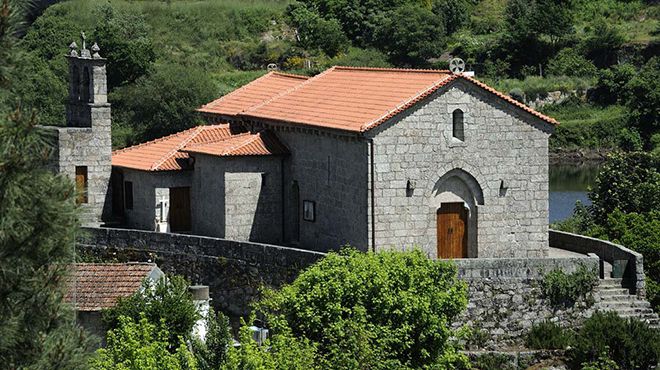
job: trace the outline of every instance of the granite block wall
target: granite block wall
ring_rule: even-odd
[[[382,248],[409,246],[420,246],[431,257],[437,257],[436,213],[443,202],[463,201],[469,209],[468,233],[469,257],[530,258],[547,256],[548,242],[548,139],[552,129],[548,124],[463,81],[458,81],[443,88],[411,109],[367,133],[373,137],[375,170],[374,179],[375,244]],[[464,112],[465,136],[463,142],[452,136],[452,114],[457,108]],[[408,180],[415,186],[412,192],[407,191]]]
[[[239,240],[281,244],[283,239],[282,211],[282,157],[270,156],[225,158],[196,154],[192,193],[193,199],[193,232],[197,234]]]
[[[193,284],[208,285],[214,307],[235,318],[247,315],[250,311],[249,304],[258,297],[260,286],[278,287],[293,280],[301,270],[323,257],[324,253],[251,242],[242,242],[210,237],[136,230],[103,228],[84,228],[77,243],[77,252],[80,258],[97,261],[113,261],[117,262],[146,261],[154,261],[163,272],[179,274],[187,277]]]
[[[543,296],[540,285],[543,275],[556,268],[568,273],[574,272],[580,265],[587,267],[597,278],[599,261],[597,256],[593,255],[588,258],[512,258],[467,259],[453,260],[457,265],[459,278],[468,284],[469,300],[467,309],[454,324],[454,328],[467,324],[474,330],[485,334],[482,343],[477,343],[480,348],[496,348],[519,347],[524,345],[525,335],[534,324],[547,320],[553,321],[564,327],[576,328],[595,311],[588,301],[581,301],[570,307],[553,307]],[[597,292],[593,292],[593,299],[597,300]]]
[[[368,168],[367,143],[354,137],[346,136],[310,129],[275,126],[270,128],[275,131],[281,142],[291,149],[291,155],[286,158],[283,169],[285,182],[284,187],[285,243],[305,249],[321,251],[335,250],[347,244],[366,251],[368,244]],[[302,216],[302,205],[305,200],[315,202],[315,220],[305,220]],[[294,189],[296,183],[299,190],[299,203],[295,205]],[[299,233],[295,225],[299,224]]]
[[[144,230],[155,230],[156,218],[156,188],[189,187],[192,185],[192,171],[143,171],[128,169],[115,169],[120,172],[124,182],[132,182],[133,200],[133,205],[132,209],[124,209],[124,223],[127,227]]]

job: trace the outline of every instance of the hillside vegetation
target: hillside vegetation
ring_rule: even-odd
[[[576,94],[560,106],[547,106],[543,109],[564,123],[550,143],[553,149],[592,148],[652,149],[658,144],[657,102],[650,99],[657,90],[657,62],[652,62],[658,48],[660,6],[641,0],[360,0],[327,0],[117,1],[69,0],[51,6],[29,26],[21,42],[25,63],[14,71],[16,84],[12,87],[25,106],[38,108],[42,123],[63,125],[67,74],[64,56],[71,41],[80,39],[80,30],[101,46],[101,54],[109,59],[108,75],[113,106],[113,145],[120,147],[174,132],[199,123],[193,109],[265,73],[267,64],[274,63],[283,70],[312,75],[332,65],[348,65],[445,68],[451,55],[463,57],[479,78],[521,100],[529,101],[557,90]],[[646,78],[637,78],[645,65]],[[626,85],[636,77],[636,86]]]

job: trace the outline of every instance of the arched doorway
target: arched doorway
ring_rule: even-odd
[[[468,258],[468,220],[469,210],[465,207],[463,202],[455,202],[453,203],[442,203],[441,207],[437,210],[437,252],[438,258]]]
[[[432,210],[436,215],[437,258],[474,258],[478,256],[477,232],[478,218],[478,206],[484,204],[483,192],[480,185],[473,176],[461,169],[456,168],[442,175],[436,183],[433,190],[434,197],[431,202]]]

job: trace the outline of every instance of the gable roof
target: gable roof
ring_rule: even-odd
[[[267,132],[236,134],[232,132],[228,123],[214,125],[200,126],[148,142],[112,152],[112,166],[148,171],[166,171],[181,170],[188,167],[187,161],[190,157],[189,153],[201,153],[219,156],[246,156],[277,155],[289,153],[287,149],[277,138],[274,134]]]
[[[129,297],[139,290],[144,279],[152,275],[163,276],[162,271],[153,263],[76,263],[69,266],[69,274],[66,281],[67,290],[64,298],[66,302],[73,304],[77,311],[96,311],[114,306],[119,298]]]
[[[242,112],[300,84],[310,77],[276,72],[269,72],[263,76],[199,108],[198,111],[205,113],[233,116]]]
[[[249,133],[244,133],[221,139],[214,141],[196,144],[189,144],[180,150],[190,153],[198,153],[219,156],[251,156],[287,154],[288,150],[271,132],[263,131],[255,134]]]
[[[147,171],[156,171],[181,170],[186,166],[185,162],[190,156],[186,153],[178,151],[190,143],[198,143],[211,141],[229,137],[232,135],[228,124],[220,124],[216,125],[199,126],[174,134],[151,141],[115,151],[112,154],[112,165],[115,166]]]
[[[472,78],[442,70],[397,69],[389,68],[347,67],[335,66],[322,73],[246,109],[237,115],[249,119],[277,121],[356,132],[365,132],[377,126],[410,107],[452,81],[463,79],[507,102],[555,126],[557,121],[534,110],[519,102]],[[251,84],[243,87],[248,88]]]

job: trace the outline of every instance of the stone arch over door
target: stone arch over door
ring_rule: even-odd
[[[455,168],[442,175],[436,182],[433,188],[430,209],[431,212],[439,218],[440,210],[456,204],[462,204],[466,215],[466,223],[465,227],[467,236],[466,240],[467,244],[467,258],[476,258],[478,255],[478,242],[477,238],[478,232],[478,216],[479,206],[484,204],[484,199],[482,187],[472,175],[463,169]],[[437,220],[436,216],[433,217]]]

